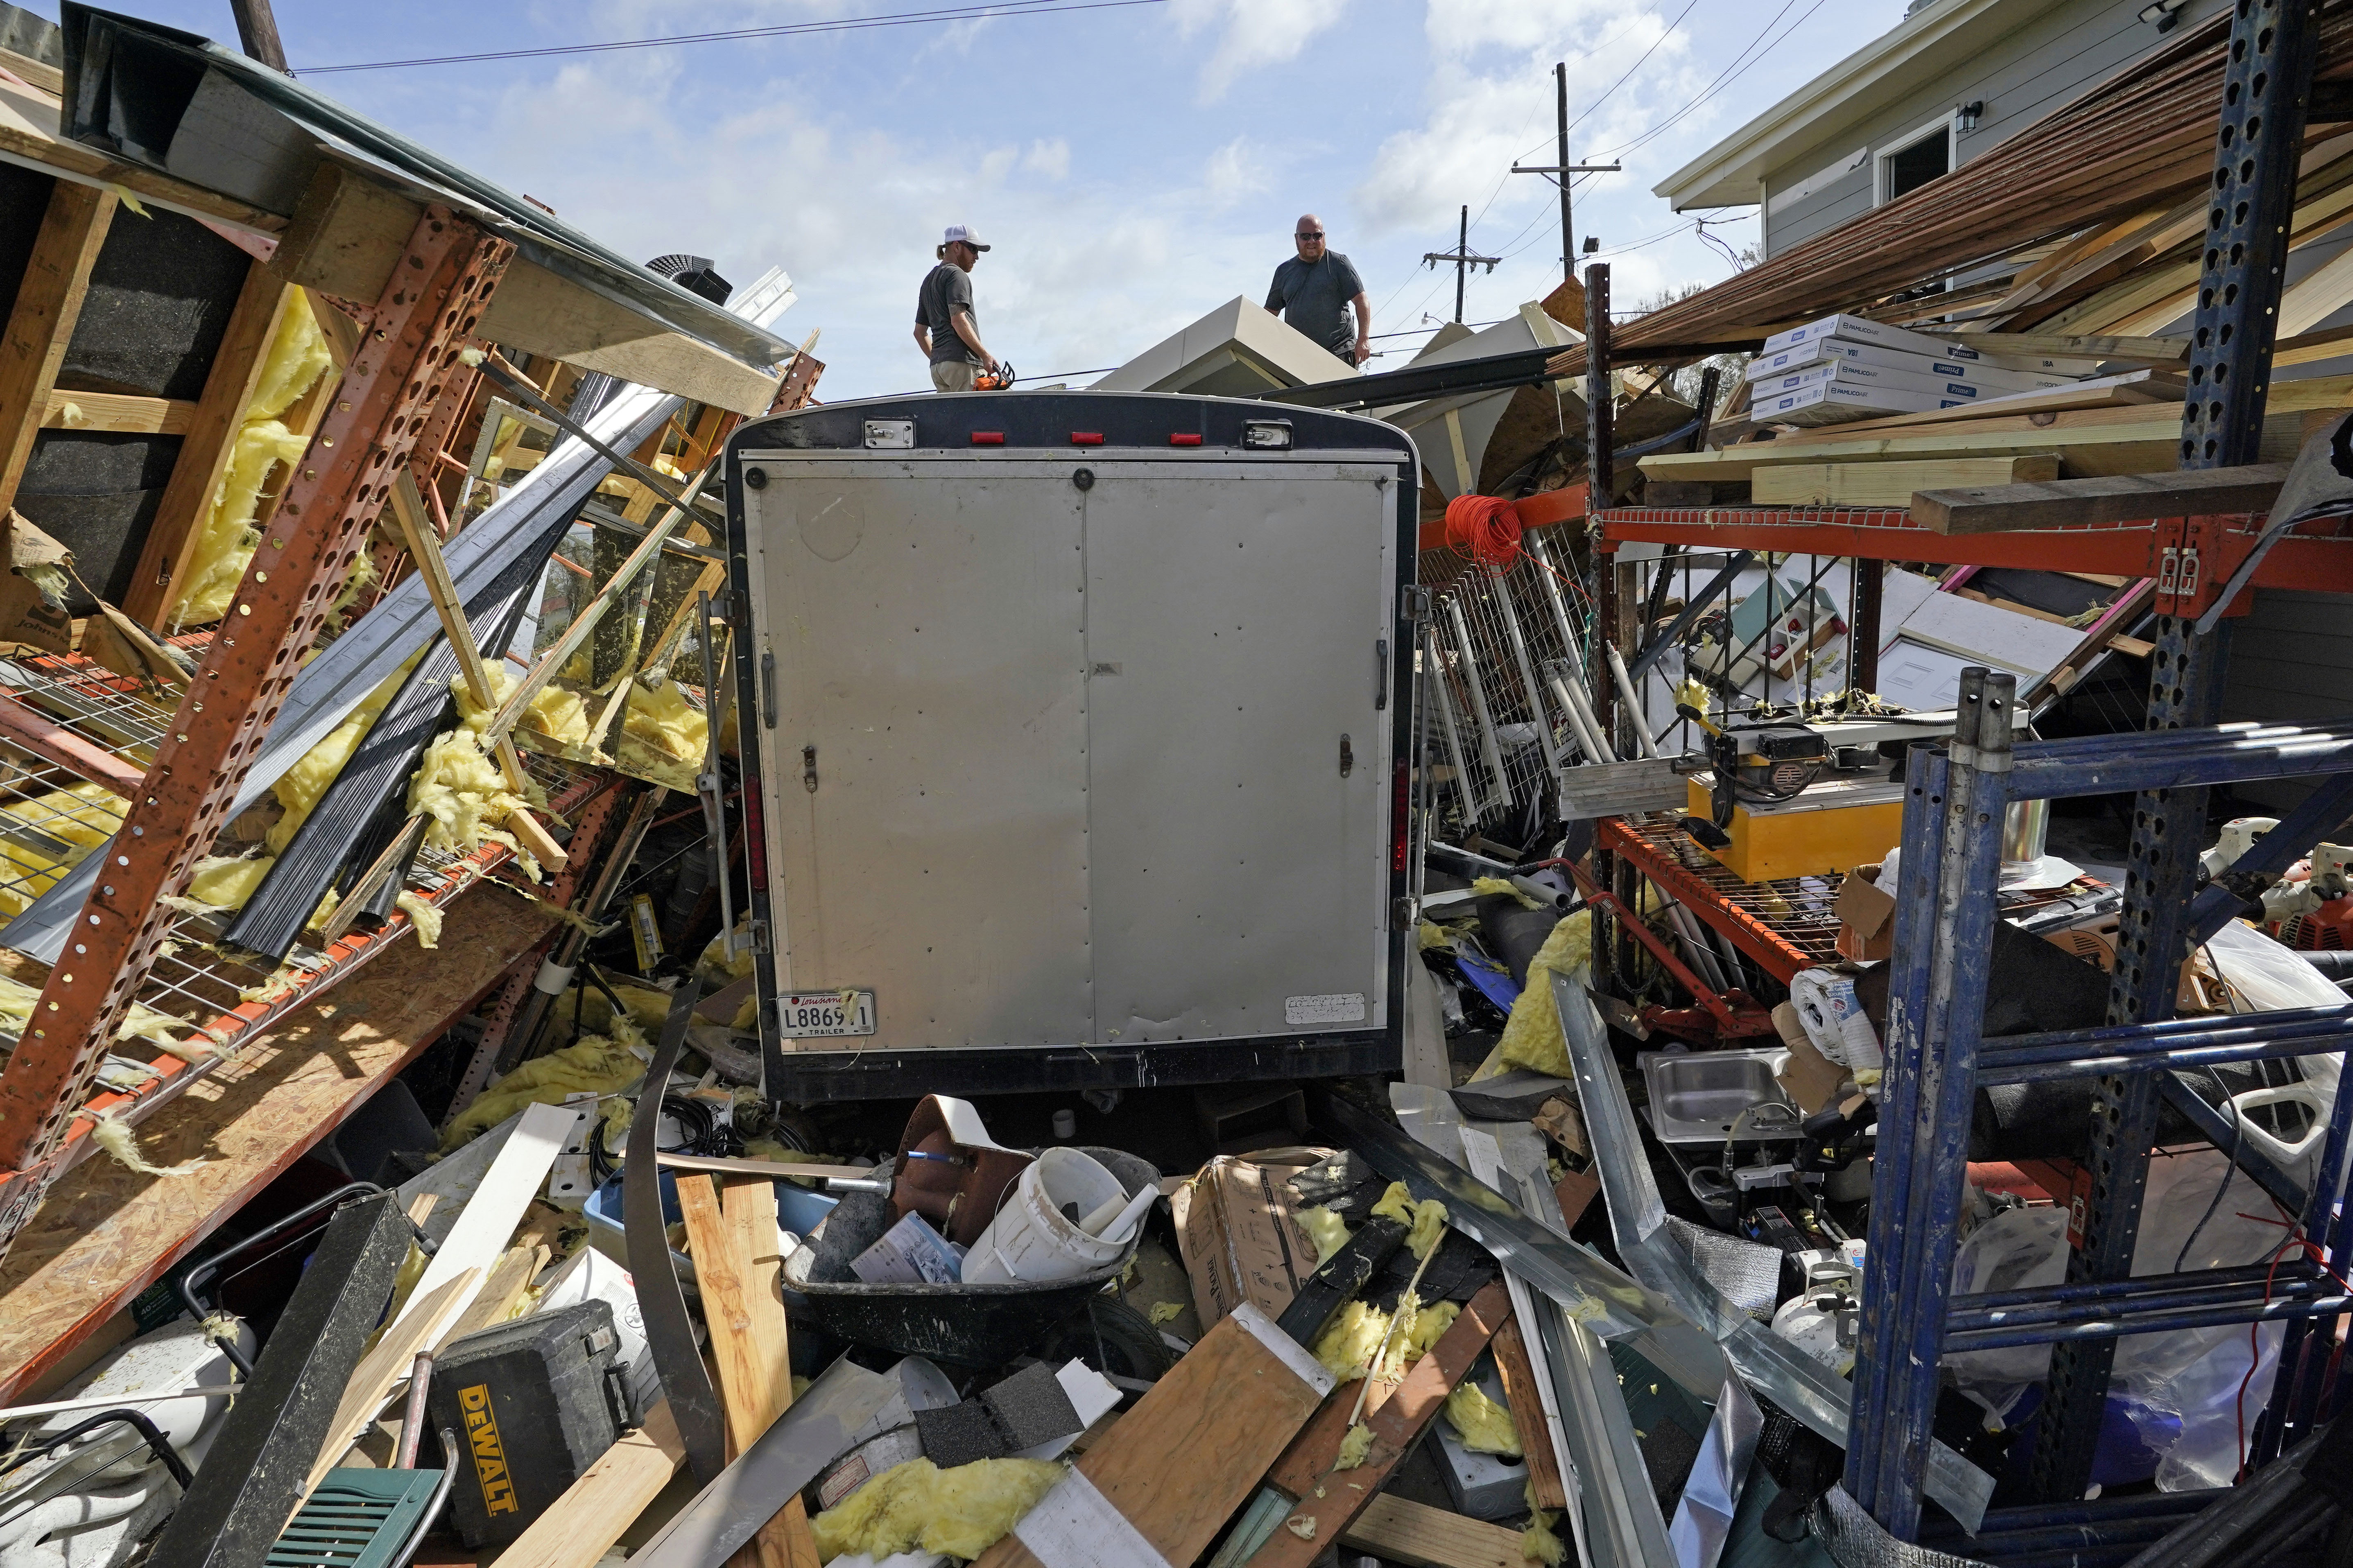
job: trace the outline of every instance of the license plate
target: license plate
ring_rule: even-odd
[[[875,1003],[873,992],[854,990],[784,994],[778,1000],[779,1033],[787,1037],[866,1037],[875,1033]]]

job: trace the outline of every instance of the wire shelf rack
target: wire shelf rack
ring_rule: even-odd
[[[67,1163],[85,1154],[93,1117],[111,1113],[134,1124],[230,1061],[243,1045],[279,1018],[316,1000],[406,934],[414,921],[403,910],[375,930],[353,929],[322,947],[299,942],[274,971],[253,956],[217,946],[227,917],[200,910],[178,916],[135,1002],[172,1021],[170,1032],[206,1054],[187,1061],[141,1037],[121,1041],[101,1066],[97,1087],[68,1134]],[[0,742],[0,911],[13,916],[80,858],[104,844],[122,817],[125,803],[100,784],[79,779],[64,768]],[[0,659],[0,690],[71,732],[136,765],[144,765],[174,717],[131,682],[77,655]],[[470,851],[427,847],[415,857],[405,887],[436,907],[446,908],[475,883],[518,870],[514,850],[491,841]],[[602,791],[627,782],[609,771],[525,751],[525,766],[546,793],[553,816],[568,819]],[[37,990],[47,968],[21,955],[4,954],[6,977]],[[0,1023],[0,1051],[15,1044],[15,1032]]]
[[[1803,969],[1836,963],[1838,922],[1830,910],[1842,879],[1835,874],[1746,883],[1704,851],[1682,827],[1675,814],[1654,814],[1602,820],[1597,832],[1597,845],[1623,856],[1661,889],[1728,938],[1746,955],[1783,984]]]

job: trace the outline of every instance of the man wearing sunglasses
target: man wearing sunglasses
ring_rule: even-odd
[[[991,248],[965,224],[947,226],[943,242],[937,249],[938,263],[922,284],[913,337],[928,360],[936,392],[972,392],[982,366],[995,373],[1000,363],[982,343],[977,329],[970,275],[981,254]]]
[[[1329,251],[1324,224],[1315,215],[1303,216],[1295,225],[1296,257],[1278,266],[1264,306],[1268,312],[1279,312],[1289,326],[1326,347],[1354,367],[1369,359],[1370,309],[1360,277],[1345,256]]]

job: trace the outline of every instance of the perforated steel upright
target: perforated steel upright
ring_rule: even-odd
[[[2314,62],[2310,0],[2237,0],[2225,68],[2179,451],[2179,468],[2195,470],[2257,460]],[[2205,788],[2150,791],[2137,799],[2107,1021],[2116,1025],[2158,1023],[2171,1016],[2186,942],[2188,900],[2208,821]],[[2067,1271],[2071,1285],[2129,1277],[2162,1091],[2157,1074],[2105,1075],[2095,1082],[2089,1161],[2093,1184]],[[2115,1348],[2110,1339],[2055,1350],[2034,1461],[2035,1492],[2047,1502],[2078,1500],[2088,1486]],[[2210,724],[2219,716],[2228,624],[2198,637],[2194,611],[2158,616],[2146,731]],[[2178,559],[2195,575],[2195,552]]]
[[[196,669],[62,955],[47,978],[0,1084],[0,1244],[16,1232],[55,1173],[58,1145],[174,914],[163,899],[184,891],[195,861],[208,852],[335,593],[446,384],[514,248],[437,205],[428,205],[405,246],[315,437],[288,481],[275,521],[260,541],[227,615]]]

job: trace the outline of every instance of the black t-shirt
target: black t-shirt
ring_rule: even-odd
[[[1345,255],[1329,252],[1313,265],[1294,257],[1278,266],[1264,307],[1271,312],[1280,312],[1287,325],[1336,353],[1345,353],[1352,348],[1357,337],[1349,303],[1365,289],[1361,279]]]
[[[952,321],[957,311],[972,317],[976,333],[976,319],[970,275],[954,264],[943,261],[927,276],[920,289],[916,322],[927,329],[931,341],[930,363],[968,363],[977,364],[984,363],[957,334]]]

